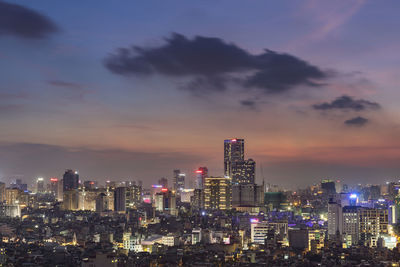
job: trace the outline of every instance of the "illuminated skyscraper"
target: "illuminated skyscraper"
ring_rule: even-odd
[[[228,139],[224,141],[224,175],[232,179],[232,184],[255,184],[255,161],[251,159],[245,160],[244,157],[244,139]]]
[[[63,176],[63,190],[65,191],[69,190],[78,189],[79,185],[79,175],[77,171],[74,171],[69,169],[68,171],[67,169]]]
[[[250,159],[247,160],[232,162],[231,172],[232,172],[231,176],[233,185],[234,184],[254,184],[255,182],[255,168],[256,164],[254,160]]]
[[[346,242],[346,245],[349,247],[358,243],[359,239],[359,214],[358,214],[360,207],[356,206],[345,206],[342,210],[343,226],[342,231],[343,229],[343,238]]]
[[[177,193],[178,192],[185,188],[185,177],[187,176],[178,169],[175,169],[173,172],[174,185],[174,189]]]
[[[231,199],[232,201],[231,192],[231,179],[223,177],[205,177],[204,199],[204,203],[205,209],[212,210],[226,210],[231,209]]]
[[[243,161],[244,159],[244,139],[238,139],[234,138],[236,139],[230,139],[224,140],[224,175],[232,178],[232,163],[239,161]]]
[[[358,209],[359,227],[359,238],[363,244],[368,245],[372,247],[377,245],[377,241],[380,235],[388,234],[388,209],[367,208],[363,207]]]

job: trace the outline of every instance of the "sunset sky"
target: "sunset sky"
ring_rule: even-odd
[[[375,183],[400,179],[400,68],[399,1],[326,0],[290,1],[93,1],[0,1],[0,180],[8,182],[19,177],[30,184],[36,177],[60,177],[67,168],[78,169],[82,179],[108,180],[143,180],[146,186],[163,177],[172,178],[173,169],[182,169],[192,180],[196,167],[207,166],[213,176],[223,175],[223,139],[244,137],[246,158],[253,158],[257,164],[257,180],[294,188],[314,183],[326,178],[339,179],[346,183]]]

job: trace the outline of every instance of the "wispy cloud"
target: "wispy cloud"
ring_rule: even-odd
[[[322,40],[343,26],[362,8],[366,1],[364,0],[342,1],[327,1],[309,0],[304,5],[300,12],[299,16],[310,18],[316,26],[307,34],[296,40],[290,44],[290,47],[301,47],[313,42]]]

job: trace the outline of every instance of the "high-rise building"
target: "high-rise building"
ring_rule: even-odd
[[[175,169],[173,172],[174,186],[174,190],[178,193],[183,189],[185,188],[185,177],[187,176],[178,169]]]
[[[5,189],[6,197],[6,204],[10,205],[14,205],[19,203],[20,190],[15,188],[7,188]]]
[[[76,190],[67,190],[63,192],[63,204],[64,210],[70,210],[74,211],[79,210],[79,192],[76,188]]]
[[[328,204],[328,238],[332,240],[336,238],[339,234],[340,237],[342,234],[342,223],[343,217],[342,212],[342,208],[340,204],[336,202],[330,201]]]
[[[250,184],[239,184],[235,185],[236,184],[232,185],[232,207],[248,206],[249,207],[263,206],[264,204],[264,189],[262,185]]]
[[[5,183],[1,182],[0,183],[0,203],[2,203],[6,201],[6,187]]]
[[[336,186],[334,181],[327,179],[323,180],[322,180],[321,184],[321,188],[326,195],[328,196],[336,194]]]
[[[155,206],[156,210],[164,213],[176,216],[177,215],[176,202],[176,198],[174,193],[166,188],[163,188],[161,192],[156,194],[155,197]]]
[[[92,190],[96,188],[98,184],[97,181],[84,181],[83,185],[86,191],[87,190]]]
[[[233,185],[234,184],[254,184],[255,182],[255,168],[256,164],[254,160],[250,159],[246,160],[244,160],[232,162],[231,172],[232,172],[231,176]]]
[[[267,236],[271,229],[268,223],[269,222],[260,222],[256,219],[251,219],[254,221],[251,221],[251,241],[252,243],[261,244],[265,244],[265,240]]]
[[[208,177],[208,168],[206,167],[199,167],[197,171],[196,169],[196,175],[195,188],[198,189],[202,189],[204,188],[205,178]]]
[[[377,245],[378,238],[382,235],[388,234],[388,209],[366,208],[359,208],[358,216],[359,220],[359,237],[362,243],[369,246],[374,247]]]
[[[45,191],[44,178],[40,177],[38,179],[37,177],[36,186],[36,192],[40,194],[45,193]]]
[[[126,210],[126,187],[119,187],[115,189],[114,194],[114,210],[120,212],[125,212]]]
[[[80,188],[79,187],[79,175],[77,171],[74,171],[69,169],[68,171],[67,169],[63,176],[63,191],[71,190]]]
[[[389,223],[391,224],[395,224],[400,223],[400,194],[398,194],[394,199],[393,204],[389,206]]]
[[[126,182],[126,207],[129,208],[136,208],[141,204],[142,200],[142,188],[135,184],[131,182]]]
[[[244,160],[244,139],[238,139],[234,138],[236,139],[230,139],[224,140],[224,175],[228,177],[232,178],[232,164],[233,162],[242,161]]]
[[[244,158],[244,139],[228,139],[224,141],[224,175],[232,179],[232,184],[255,184],[255,168],[256,164],[254,160],[250,159],[246,160]]]
[[[96,209],[95,207],[96,212],[103,212],[107,210],[108,206],[108,199],[106,194],[104,193],[100,193],[96,198]]]
[[[343,225],[342,230],[343,228],[343,238],[345,242],[347,247],[358,244],[359,236],[359,224],[358,211],[360,207],[356,206],[346,206],[342,208],[343,214]]]
[[[53,177],[51,178],[50,179],[50,192],[55,198],[58,201],[62,200],[62,187],[60,186],[60,182],[58,178],[54,177]]]
[[[191,207],[195,210],[200,210],[204,209],[204,190],[200,189],[195,189],[193,193],[193,197],[191,199],[192,204]]]
[[[231,191],[231,179],[227,177],[205,177],[204,199],[204,203],[205,209],[212,210],[226,210],[231,209],[231,202],[232,198]]]

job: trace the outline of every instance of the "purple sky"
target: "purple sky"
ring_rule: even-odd
[[[317,182],[325,178],[340,179],[347,183],[377,183],[400,178],[400,145],[399,94],[400,70],[399,1],[316,1],[182,1],[64,1],[38,1],[0,1],[0,16],[0,179],[7,182],[18,177],[30,183],[37,177],[61,176],[66,168],[78,169],[83,179],[143,180],[146,186],[163,177],[171,178],[174,167],[186,172],[191,180],[195,170],[198,166],[207,166],[213,175],[222,175],[223,139],[236,137],[246,139],[246,156],[257,161],[257,180],[294,187]]]

